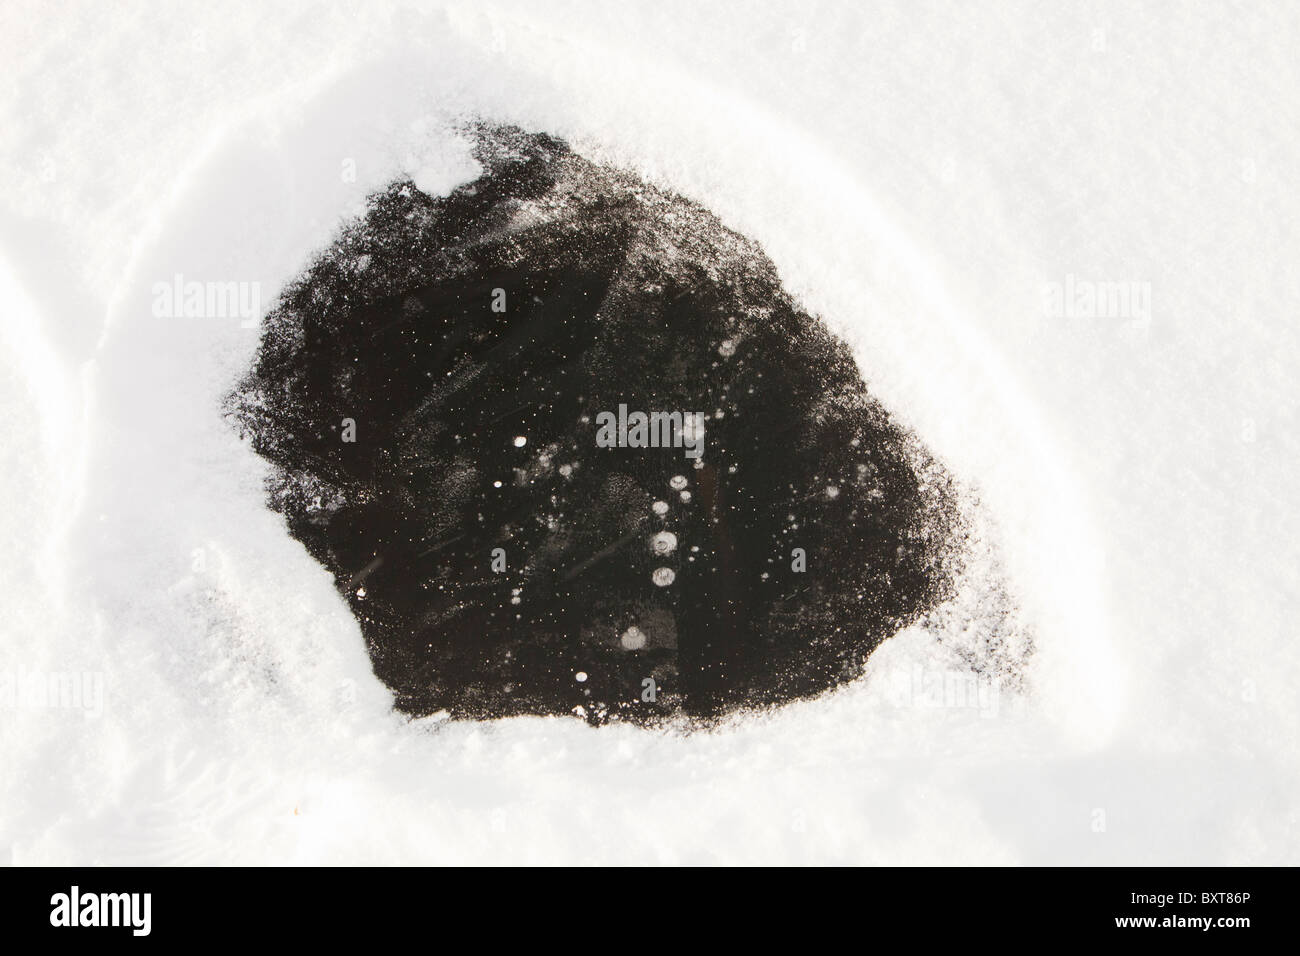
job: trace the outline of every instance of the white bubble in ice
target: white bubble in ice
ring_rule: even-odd
[[[502,487],[502,482],[499,480],[497,480],[493,482],[493,487],[498,488]]]
[[[657,515],[662,516],[667,514],[669,506],[665,501],[659,500],[652,503],[652,511]]]
[[[576,681],[580,682],[585,682],[588,676],[586,672],[580,671],[575,674]]]
[[[831,499],[837,498],[841,490],[836,486],[832,485],[827,485],[825,492],[827,497]]]
[[[664,555],[672,552],[676,549],[678,542],[677,536],[673,532],[667,531],[661,531],[654,535],[651,540],[651,544],[653,551],[657,554]]]
[[[620,640],[622,647],[628,650],[638,650],[643,648],[646,643],[646,636],[637,626],[631,626],[621,635]]]
[[[724,357],[729,357],[735,354],[736,348],[736,341],[728,339],[721,342],[718,348],[718,353]]]
[[[683,503],[689,503],[692,499],[692,495],[690,491],[682,491],[680,494],[680,498]]]
[[[687,487],[688,483],[688,479],[682,475],[674,475],[669,481],[670,487],[675,490],[681,490]]]
[[[652,580],[654,584],[661,587],[665,587],[672,584],[675,579],[675,572],[670,568],[662,567],[655,570],[652,574]]]
[[[513,439],[513,443],[515,447],[521,448],[525,446],[527,442],[527,438],[524,436],[517,436]]]
[[[569,477],[572,473],[572,466],[568,464],[562,464],[557,471],[564,477]]]

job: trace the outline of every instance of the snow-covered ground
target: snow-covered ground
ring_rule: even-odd
[[[265,4],[5,4],[1,9],[0,202],[0,863],[437,862],[1300,863],[1297,610],[1296,403],[1300,301],[1300,7],[1293,5],[956,3],[648,3]],[[883,646],[865,679],[826,696],[708,733],[678,734],[543,718],[477,724],[403,721],[371,672],[358,627],[327,576],[264,505],[264,466],[227,428],[218,404],[258,345],[253,322],[155,315],[158,282],[256,282],[263,309],[370,191],[405,171],[425,190],[447,191],[476,173],[454,124],[471,115],[545,131],[700,202],[767,249],[791,291],[853,343],[872,391],[977,493],[1035,646],[1024,693],[984,684],[973,698],[934,690],[962,667],[932,634],[910,631]],[[1093,315],[1078,294],[1123,289],[1121,316]],[[23,689],[33,678],[77,690],[77,701],[34,701]]]

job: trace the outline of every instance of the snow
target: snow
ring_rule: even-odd
[[[103,715],[9,701],[0,715],[0,858],[23,864],[199,862],[950,863],[1300,863],[1294,795],[1299,782],[1296,509],[1297,246],[1298,12],[1283,5],[1226,11],[1207,4],[969,7],[936,3],[699,5],[657,2],[372,4],[359,9],[260,4],[6,4],[0,38],[12,82],[0,96],[5,180],[0,192],[0,399],[3,424],[0,674],[100,674]],[[423,189],[447,191],[475,174],[460,124],[476,115],[547,131],[697,201],[766,248],[788,288],[850,342],[874,393],[977,493],[1000,568],[1035,636],[1025,690],[986,682],[949,696],[969,669],[953,646],[918,627],[884,644],[865,679],[820,698],[693,735],[534,717],[483,724],[395,717],[343,598],[263,503],[264,466],[220,420],[219,400],[254,354],[258,335],[238,318],[156,318],[150,290],[171,278],[258,283],[264,307],[372,190],[405,172]],[[1135,283],[1149,291],[1149,316],[1069,318],[1044,309],[1044,290],[1082,283]]]

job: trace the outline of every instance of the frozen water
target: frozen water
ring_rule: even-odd
[[[907,4],[698,8],[659,1],[600,9],[531,3],[323,10],[309,18],[251,3],[172,18],[144,5],[9,6],[0,42],[13,81],[0,96],[6,178],[0,203],[0,395],[4,418],[1,674],[103,674],[103,713],[7,705],[0,724],[0,846],[16,863],[491,862],[1296,863],[1297,726],[1295,427],[1297,248],[1297,13],[1287,8],[1002,5],[999,12]],[[152,287],[173,280],[259,282],[264,306],[371,190],[408,171],[422,188],[448,190],[473,176],[453,123],[472,114],[546,130],[702,203],[766,249],[790,289],[850,341],[873,391],[979,493],[991,568],[973,581],[1007,581],[1036,644],[1023,690],[989,684],[971,699],[929,689],[972,670],[960,633],[918,627],[882,645],[866,678],[830,695],[691,736],[535,717],[488,724],[397,719],[340,595],[263,501],[264,465],[224,427],[217,406],[258,343],[240,319],[160,319],[151,311]],[[1150,314],[1115,322],[1047,314],[1042,289],[1068,280],[1150,283]],[[953,622],[969,623],[986,604],[975,587]]]

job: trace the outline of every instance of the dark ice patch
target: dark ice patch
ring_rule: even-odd
[[[591,720],[702,717],[814,695],[857,676],[875,646],[934,607],[950,590],[958,513],[946,475],[868,394],[849,350],[787,296],[762,250],[695,204],[582,158],[553,137],[497,128],[476,133],[483,176],[444,198],[430,198],[408,181],[393,183],[284,294],[268,321],[255,366],[230,397],[228,412],[274,469],[270,500],[296,538],[331,571],[360,623],[375,669],[406,713],[479,718],[577,712]],[[699,467],[678,448],[597,448],[596,418],[622,404],[633,410],[698,411],[708,416]],[[497,548],[504,550],[504,572],[492,569]]]

